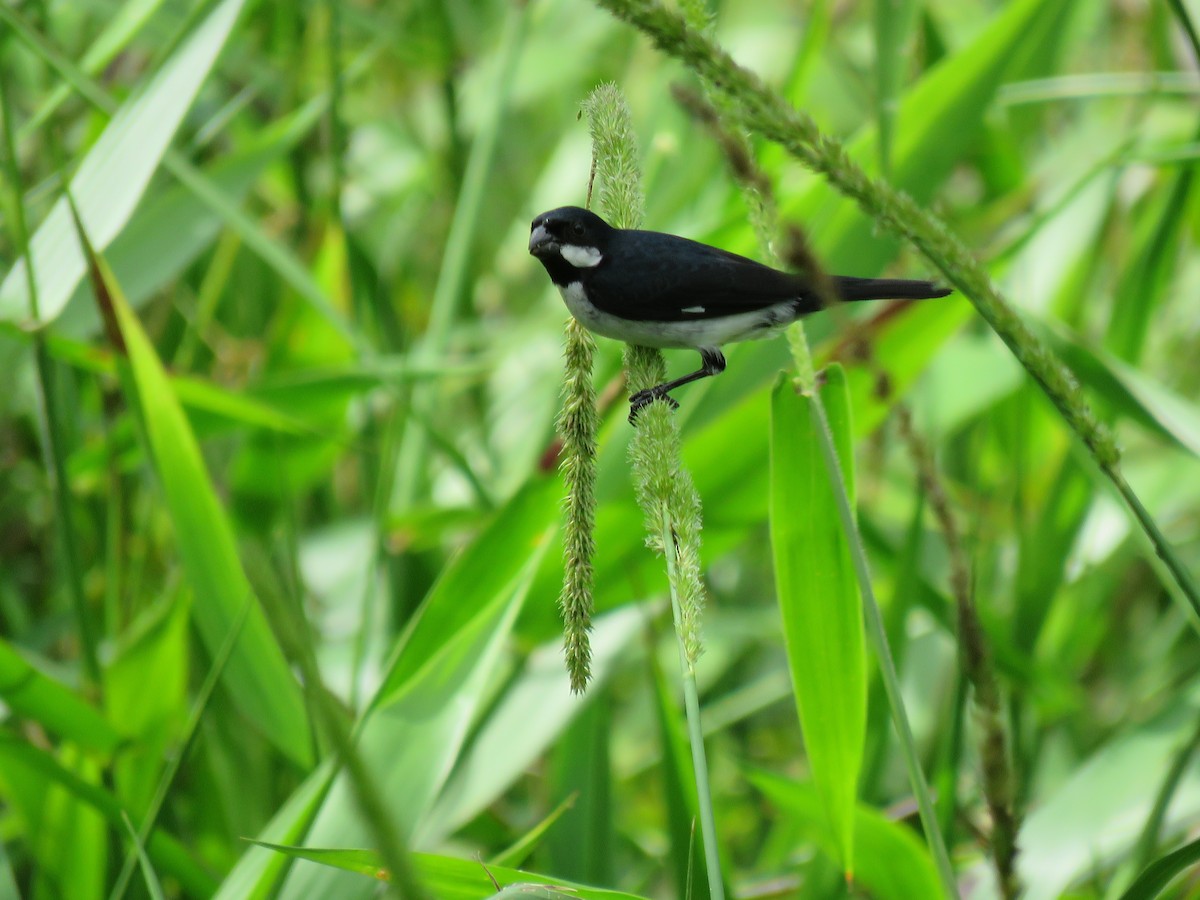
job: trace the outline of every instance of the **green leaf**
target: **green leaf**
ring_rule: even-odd
[[[568,795],[546,816],[523,834],[511,845],[492,857],[490,862],[500,866],[517,867],[542,843],[547,832],[572,808],[575,801],[574,795]]]
[[[1141,357],[1151,321],[1161,307],[1176,269],[1176,261],[1182,229],[1188,226],[1188,207],[1193,188],[1195,166],[1183,166],[1173,175],[1169,191],[1160,193],[1140,217],[1136,247],[1119,283],[1105,341],[1107,348],[1120,359],[1136,364]]]
[[[1200,409],[1195,402],[1169,389],[1144,372],[1129,365],[1110,353],[1058,328],[1047,327],[1040,330],[1082,383],[1116,411],[1200,457]]]
[[[107,20],[103,30],[84,54],[79,64],[80,72],[93,77],[112,61],[148,23],[163,4],[163,0],[128,0],[118,6],[115,16]],[[62,82],[53,89],[31,117],[19,130],[22,139],[40,130],[59,106],[71,96],[71,85]]]
[[[92,245],[103,251],[128,222],[183,118],[208,75],[242,7],[244,0],[222,0],[154,76],[118,110],[71,180],[70,191]],[[88,269],[84,251],[73,225],[66,198],[59,200],[32,238],[29,258],[20,259],[0,285],[0,319],[24,321],[32,317],[24,268],[32,262],[39,298],[38,320],[45,323],[57,317]]]
[[[1018,537],[1020,555],[1015,586],[1016,600],[1012,616],[1012,641],[1022,652],[1031,653],[1036,644],[1046,618],[1067,575],[1067,560],[1093,501],[1094,481],[1068,447],[1063,451],[1059,466],[1039,515]]]
[[[330,758],[315,769],[298,789],[282,804],[270,823],[259,833],[259,840],[288,845],[303,840],[331,785],[335,772],[334,759]],[[214,900],[265,900],[276,897],[278,883],[290,866],[288,858],[258,847],[249,847],[221,884]]]
[[[873,367],[856,366],[847,370],[846,377],[855,414],[854,421],[855,434],[861,436],[873,432],[884,420],[900,397],[905,395],[948,342],[972,318],[972,307],[962,296],[954,295],[943,299],[916,303],[899,315],[890,318],[880,328],[869,331]],[[887,376],[887,390],[880,391],[878,372]],[[822,353],[822,363],[829,358]]]
[[[437,821],[432,812],[418,809],[413,797],[428,797],[431,788],[438,789],[460,756],[463,724],[470,720],[497,662],[491,655],[505,640],[509,602],[520,600],[531,558],[544,556],[557,523],[561,482],[538,477],[512,498],[470,545],[445,570],[420,607],[387,668],[382,685],[360,728],[360,748],[407,831],[420,819],[423,828]],[[330,768],[326,766],[311,775],[259,837],[279,844],[316,839],[311,824],[319,814],[332,842],[341,843],[359,835],[368,843],[345,787],[327,796]],[[286,867],[261,850],[253,849],[244,856],[221,889],[222,900],[275,896]],[[307,868],[293,874],[289,887],[299,896],[320,896],[332,884]],[[386,719],[376,717],[376,710],[386,710]]]
[[[777,592],[790,671],[811,771],[824,811],[832,845],[847,874],[854,873],[853,821],[857,786],[864,753],[866,718],[866,664],[861,599],[847,540],[841,526],[816,429],[820,427],[812,398],[797,393],[790,379],[781,376],[772,394],[770,469],[770,529]],[[828,368],[821,391],[851,504],[854,497],[852,433],[845,377],[839,365]]]
[[[64,900],[86,900],[100,895],[103,890],[108,844],[108,838],[103,817],[80,798],[56,787],[46,792],[44,805],[38,813],[38,840],[35,846],[43,872],[40,880],[47,885],[54,885],[53,893]],[[101,781],[101,771],[96,761],[80,754],[77,748],[65,748],[60,754],[63,766],[83,783],[95,785]],[[57,852],[60,847],[71,847],[68,854]]]
[[[438,900],[475,900],[487,896],[541,896],[579,898],[583,900],[643,900],[636,895],[615,891],[588,887],[580,884],[471,860],[428,854],[414,854],[412,858],[419,876]],[[330,849],[289,846],[254,840],[254,844],[294,859],[305,860],[359,874],[378,880],[387,880],[387,874],[376,851],[361,849]]]
[[[858,806],[853,815],[857,865],[853,880],[876,900],[912,900],[919,897],[934,900],[945,896],[932,860],[918,835],[905,825],[890,820],[874,810]],[[751,771],[748,775],[749,780],[796,825],[828,855],[836,857],[839,849],[829,842],[827,830],[823,826],[822,803],[814,787],[760,771]]]
[[[569,678],[562,661],[562,638],[557,636],[533,652],[522,673],[507,688],[457,764],[428,819],[425,832],[434,840],[439,840],[475,817],[517,780],[555,742],[582,708],[581,700],[569,690]],[[592,626],[592,690],[602,688],[625,649],[644,625],[646,611],[638,604],[597,617]]]
[[[66,686],[41,671],[8,642],[0,638],[0,696],[13,713],[39,723],[54,734],[107,756],[115,750],[122,737],[103,715]]]
[[[612,737],[611,693],[593,683],[589,688],[584,708],[556,742],[549,761],[547,785],[551,798],[574,797],[574,802],[558,827],[548,835],[545,848],[548,870],[580,881],[605,884],[613,882],[615,876],[614,857],[616,842],[613,778],[610,745]]]
[[[376,697],[376,703],[384,702],[402,688],[458,630],[473,620],[520,573],[532,553],[542,553],[557,527],[562,486],[558,479],[536,479],[518,492],[463,554],[444,570],[398,643],[385,680]]]
[[[188,624],[191,607],[190,590],[185,586],[159,601],[137,620],[122,641],[104,671],[104,700],[110,718],[131,740],[131,747],[114,761],[113,774],[116,789],[131,809],[140,813],[147,808],[163,775],[164,760],[181,739],[188,702],[189,646]]]
[[[97,258],[92,284],[101,303],[109,303],[129,358],[128,376],[121,379],[129,399],[139,407],[144,432],[175,531],[184,567],[195,590],[193,617],[209,653],[215,655],[238,620],[243,605],[252,604],[222,681],[248,720],[261,729],[283,754],[304,767],[311,763],[311,742],[301,691],[274,636],[238,558],[233,529],[217,497],[192,430],[151,343],[102,260]]]
[[[1147,866],[1132,885],[1122,894],[1120,900],[1152,900],[1160,895],[1173,879],[1187,869],[1200,863],[1200,839],[1197,839],[1165,855]]]
[[[710,530],[715,526],[736,526],[744,528],[761,521],[766,514],[767,476],[761,461],[767,452],[769,404],[756,387],[748,387],[740,402],[717,415],[698,417],[698,428],[686,430],[685,461],[706,504],[705,526]],[[947,342],[971,317],[971,306],[961,298],[954,298],[914,304],[898,315],[887,316],[870,330],[873,363],[888,376],[889,391],[881,393],[874,373],[860,366],[845,372],[855,415],[853,421],[855,438],[862,438],[879,427],[895,404],[947,346]],[[767,347],[746,345],[736,362],[746,368],[760,367],[755,386],[783,367],[783,359],[759,360],[755,354],[770,355]],[[825,364],[839,351],[831,341],[816,349],[821,364]],[[604,456],[613,451],[602,445],[601,484],[614,466]],[[1004,384],[1012,383],[1011,370],[1022,371],[1015,366],[1002,370]],[[988,387],[975,390],[975,401],[987,396]],[[731,371],[720,376],[738,378],[731,361]],[[940,398],[944,386],[938,384],[936,399]],[[1003,355],[997,367],[1011,358]],[[609,513],[601,507],[600,520]]]
[[[4,843],[0,841],[0,900],[21,900],[21,892],[17,886],[16,879],[9,856],[5,849]]]
[[[285,855],[290,858],[306,860],[326,866],[360,874],[381,881],[389,881],[390,875],[384,864],[382,857],[377,851],[369,849],[332,849],[312,848],[282,845],[254,839],[247,839],[250,843]]]

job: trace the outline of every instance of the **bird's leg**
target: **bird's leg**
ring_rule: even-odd
[[[629,422],[635,425],[638,412],[650,403],[659,399],[665,400],[674,408],[678,408],[678,402],[669,396],[669,392],[679,387],[697,380],[719,374],[726,369],[726,359],[718,348],[708,347],[698,348],[702,362],[701,368],[674,380],[638,392],[630,398]]]

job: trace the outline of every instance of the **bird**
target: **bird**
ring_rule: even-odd
[[[794,320],[822,309],[823,302],[810,278],[782,271],[725,250],[668,233],[614,227],[591,210],[568,205],[536,215],[531,224],[529,253],[541,262],[572,316],[591,332],[631,344],[660,348],[690,348],[701,354],[700,369],[634,394],[630,399],[630,423],[647,404],[661,399],[678,408],[670,393],[681,386],[724,372],[727,362],[720,348],[729,343],[773,337]],[[947,296],[952,291],[931,281],[833,276],[830,281],[834,295],[840,300],[927,299]]]

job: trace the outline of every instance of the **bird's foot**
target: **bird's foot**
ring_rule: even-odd
[[[665,385],[660,385],[640,391],[630,397],[630,409],[628,420],[631,425],[636,425],[636,420],[639,412],[645,407],[656,400],[663,400],[673,409],[679,409],[679,403],[664,389]]]

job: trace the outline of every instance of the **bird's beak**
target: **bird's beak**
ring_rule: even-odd
[[[532,229],[529,244],[529,252],[536,257],[545,256],[558,250],[558,244],[543,225],[539,224]]]

